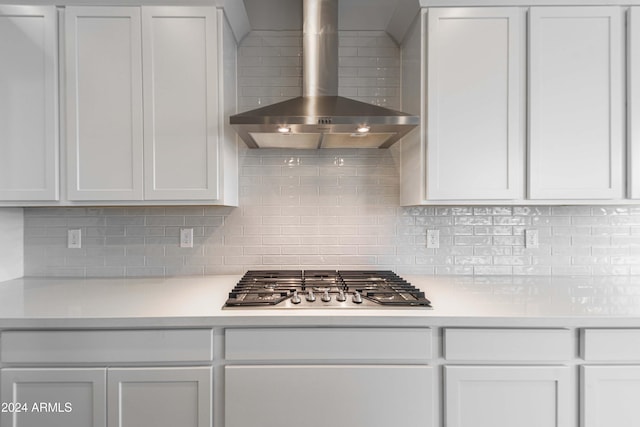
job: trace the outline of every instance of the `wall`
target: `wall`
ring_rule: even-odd
[[[249,150],[242,146],[240,156],[240,207],[68,208],[25,208],[25,274],[64,276],[159,276],[217,274],[240,274],[250,268],[390,268],[402,274],[561,275],[640,274],[640,206],[519,207],[479,206],[399,208],[399,171],[390,150]],[[239,105],[243,111],[301,94],[301,44],[299,32],[253,32],[242,42],[239,52]],[[399,50],[383,32],[341,32],[340,94],[399,109],[400,65]],[[83,249],[66,249],[66,232],[69,227],[83,229]],[[195,246],[191,249],[178,248],[179,228],[194,227]],[[540,233],[540,248],[524,249],[523,229],[536,228]],[[426,229],[440,229],[441,248],[426,249]]]
[[[13,208],[0,209],[0,281],[14,279],[22,276],[24,269],[24,259],[23,236],[24,232],[23,217],[23,209]]]

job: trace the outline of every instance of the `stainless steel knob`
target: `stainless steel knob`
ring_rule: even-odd
[[[306,296],[306,300],[309,302],[313,302],[317,299],[316,298],[312,290],[309,290]]]
[[[291,302],[294,304],[299,304],[301,301],[301,299],[299,295],[297,290],[294,290],[293,294],[291,298]]]
[[[342,302],[346,301],[346,296],[343,290],[340,290],[338,295],[336,296],[336,300],[340,302]]]
[[[322,301],[325,302],[329,302],[331,301],[331,297],[328,291],[326,290],[325,290],[321,298]]]
[[[353,295],[352,301],[357,304],[359,304],[363,302],[362,297],[360,293],[361,292],[355,291]]]

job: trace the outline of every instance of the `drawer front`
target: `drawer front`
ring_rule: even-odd
[[[212,331],[208,329],[195,329],[191,330],[109,330],[87,331],[7,331],[0,334],[0,360],[4,363],[36,364],[40,363],[53,364],[86,363],[155,362],[204,362],[212,360]]]
[[[572,335],[569,330],[561,329],[479,329],[449,328],[445,330],[444,349],[444,355],[447,360],[452,361],[560,361],[571,359],[574,354]]]
[[[640,362],[640,329],[586,329],[582,331],[582,344],[583,342],[582,355],[585,361],[617,361]]]
[[[253,329],[227,329],[225,333],[225,354],[227,360],[353,360],[357,359],[372,360],[413,361],[430,359],[432,355],[432,331],[427,328],[274,328]]]

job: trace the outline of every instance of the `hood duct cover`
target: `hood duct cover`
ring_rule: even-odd
[[[338,57],[337,0],[303,0],[303,96],[231,116],[230,123],[249,148],[388,148],[419,124],[419,118],[409,114],[338,96]]]

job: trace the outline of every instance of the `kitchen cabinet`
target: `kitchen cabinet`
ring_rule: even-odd
[[[225,117],[235,111],[235,75],[231,75],[227,62],[235,62],[235,54],[223,53],[223,49],[235,49],[235,43],[222,12],[212,7],[151,7],[67,7],[66,14],[67,129],[67,196],[70,201],[176,201],[236,204],[237,165],[235,139],[226,130]]]
[[[628,74],[627,81],[627,137],[628,141],[627,152],[628,160],[627,164],[629,168],[627,176],[628,182],[628,197],[632,199],[640,199],[640,82],[637,77],[640,70],[640,7],[630,7],[628,12],[627,29],[627,70]]]
[[[524,161],[524,141],[522,109],[524,90],[524,13],[522,9],[512,8],[436,8],[428,10],[426,41],[426,104],[423,109],[426,114],[426,199],[433,200],[519,199],[523,197]]]
[[[515,425],[527,427],[571,427],[575,425],[575,398],[572,392],[575,382],[569,367],[556,364],[569,360],[573,353],[571,331],[564,329],[488,329],[444,328],[444,355],[446,362],[444,369],[444,417],[447,427],[463,427],[480,426],[507,427]]]
[[[620,199],[624,197],[624,82],[624,38],[623,9],[614,7],[531,7],[529,14],[529,114],[528,192],[531,199]]]
[[[3,366],[0,375],[0,388],[3,402],[27,402],[30,410],[34,402],[59,403],[60,412],[38,413],[33,411],[13,417],[11,413],[2,413],[2,426],[106,426],[112,427],[137,426],[160,426],[211,427],[213,410],[212,331],[207,329],[155,329],[151,330],[39,330],[7,331],[0,333],[0,360]],[[71,404],[72,410],[65,413],[66,401]]]
[[[617,6],[594,7],[577,5],[565,7],[487,7],[425,8],[402,44],[402,109],[422,116],[421,132],[413,132],[402,140],[400,153],[401,205],[471,203],[515,204],[524,202],[553,204],[574,201],[621,200],[625,198],[625,59],[624,8]]]
[[[311,427],[380,427],[392,425],[411,427],[434,427],[434,378],[433,367],[426,365],[431,357],[431,330],[423,328],[268,328],[264,329],[227,329],[225,333],[226,364],[224,369],[225,405],[225,427],[240,427],[255,425],[286,427],[303,425]],[[251,410],[247,410],[246,402],[251,402]]]
[[[15,406],[3,408],[0,418],[1,425],[8,427],[35,427],[39,426],[58,427],[106,427],[106,368],[60,368],[56,369],[28,368],[26,369],[2,369],[0,376],[1,391],[3,405],[19,404]]]
[[[108,372],[108,427],[144,426],[165,427],[183,426],[188,427],[210,427],[212,423],[212,367],[176,367],[174,368],[110,368]]]
[[[445,418],[447,427],[471,427],[475,426],[510,427],[516,425],[523,427],[570,427],[574,425],[571,421],[572,408],[570,402],[570,390],[572,386],[568,367],[548,366],[446,366],[444,371],[445,381]]]
[[[621,427],[630,427],[640,424],[640,415],[637,410],[637,397],[640,392],[640,329],[586,329],[581,331],[583,344],[582,356],[586,363],[581,368],[581,375],[582,427],[601,427],[613,425]]]
[[[141,28],[140,9],[125,7],[68,7],[65,11],[66,78],[67,134],[67,196],[69,200],[143,200],[143,162]]]
[[[58,168],[58,104],[57,19],[55,6],[16,6],[0,5],[0,142],[0,201],[53,201],[59,199]]]

